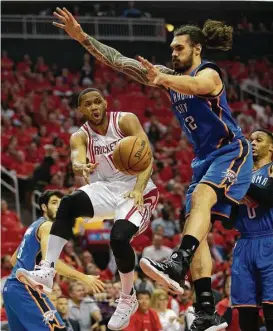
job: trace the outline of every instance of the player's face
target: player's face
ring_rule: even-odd
[[[95,91],[92,91],[82,96],[81,100],[81,104],[79,108],[79,110],[84,116],[87,120],[91,122],[92,125],[97,126],[101,125],[106,115],[107,102],[106,101],[100,93]]]
[[[273,145],[271,140],[265,132],[260,131],[256,131],[251,135],[250,139],[252,146],[253,156],[254,160],[258,160],[268,156],[268,155],[272,155],[273,149]]]
[[[197,48],[197,46],[192,46],[189,38],[188,35],[184,35],[180,36],[175,36],[170,46],[172,50],[172,58],[173,68],[178,71],[183,72],[181,73],[185,72],[191,68],[193,64],[195,55],[196,56],[200,56],[200,44]]]
[[[52,196],[51,196],[48,203],[46,212],[48,217],[51,221],[54,221],[56,217],[56,214],[60,204],[61,199],[58,197],[54,195]]]

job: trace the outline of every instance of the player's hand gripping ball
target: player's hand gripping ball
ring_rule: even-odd
[[[151,162],[152,157],[152,153],[148,141],[139,137],[133,136],[129,136],[120,140],[118,144],[115,146],[113,154],[113,160],[114,164],[117,169],[125,174],[130,175],[137,175],[147,169]]]

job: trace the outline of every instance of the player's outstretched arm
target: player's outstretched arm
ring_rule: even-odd
[[[56,264],[56,270],[60,275],[83,282],[88,285],[91,290],[95,293],[98,293],[103,291],[104,290],[104,286],[103,282],[98,279],[97,277],[86,275],[74,269],[63,262],[59,260],[58,260]],[[44,222],[40,227],[38,233],[38,237],[40,238],[42,258],[45,259],[47,248],[49,236],[52,224],[49,222]]]
[[[62,29],[66,31],[68,35],[79,42],[90,53],[98,60],[111,67],[115,70],[119,71],[127,75],[141,83],[147,85],[154,85],[149,83],[147,76],[147,71],[140,62],[134,59],[123,56],[122,54],[115,49],[104,44],[100,42],[94,38],[85,33],[82,29],[80,25],[69,11],[65,8],[61,9],[57,7],[55,13],[54,11],[54,16],[58,18],[61,23],[53,22],[53,25]],[[158,66],[159,70],[165,72],[171,72],[171,70],[163,66]]]
[[[136,136],[141,138],[145,140],[147,144],[149,144],[149,140],[138,119],[135,114],[131,113],[127,113],[122,116],[119,121],[119,125],[120,129],[125,136]],[[153,157],[148,168],[144,171],[138,175],[136,183],[133,192],[128,192],[128,197],[135,199],[135,204],[140,208],[143,204],[143,193],[151,176],[153,167]]]
[[[84,178],[86,183],[89,184],[89,174],[94,171],[98,164],[86,163],[87,158],[86,149],[87,142],[86,139],[87,139],[85,134],[83,131],[79,130],[71,135],[70,140],[71,155],[71,159],[73,171],[76,176],[82,177]]]
[[[174,75],[169,73],[165,71],[160,70],[155,66],[145,59],[141,57],[138,58],[147,71],[147,75],[150,83],[156,85],[163,86],[168,89],[171,89],[177,92],[182,94],[193,95],[212,95],[222,89],[222,83],[221,79],[219,75],[215,70],[208,68],[201,71],[194,77],[187,75]]]

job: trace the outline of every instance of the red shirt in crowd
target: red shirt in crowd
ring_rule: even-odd
[[[163,329],[162,328],[157,312],[152,309],[149,309],[148,311],[144,313],[139,310],[131,317],[130,323],[128,327],[122,330],[127,331],[160,331]]]
[[[20,225],[20,221],[17,215],[14,211],[8,210],[4,211],[1,211],[1,214],[2,226],[9,227],[18,227],[16,226]]]
[[[240,331],[239,322],[239,317],[238,310],[236,309],[232,309],[232,319],[230,325],[224,330],[229,331]],[[219,315],[223,316],[228,308],[230,307],[229,300],[230,299],[226,298],[224,299],[218,303],[216,308]]]

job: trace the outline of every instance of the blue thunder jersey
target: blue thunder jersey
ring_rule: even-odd
[[[172,104],[172,109],[187,137],[194,147],[195,153],[198,158],[203,159],[209,154],[221,147],[226,145],[233,141],[234,139],[243,138],[241,130],[237,125],[231,115],[231,112],[227,102],[224,84],[222,90],[217,96],[204,96],[185,95],[169,89],[169,92]],[[203,61],[200,65],[191,72],[190,76],[195,76],[200,71],[206,68],[211,68],[217,71],[221,78],[222,79],[220,68],[217,65],[207,61]]]
[[[22,241],[18,249],[17,256],[17,260],[15,265],[10,276],[11,279],[16,279],[16,272],[18,268],[23,268],[27,270],[34,270],[35,265],[39,263],[41,259],[41,249],[40,242],[38,238],[38,230],[42,223],[46,222],[45,218],[41,217],[36,221],[31,224],[28,228],[25,233]]]
[[[259,206],[255,208],[251,208],[244,205],[239,205],[239,211],[235,227],[241,232],[242,236],[244,236],[244,234],[249,235],[253,234],[253,236],[256,235],[269,233],[273,231],[273,208],[267,208]],[[252,179],[252,183],[256,185],[261,187],[265,186],[269,178],[270,168],[273,164],[273,162],[270,163],[255,171],[253,171]]]

